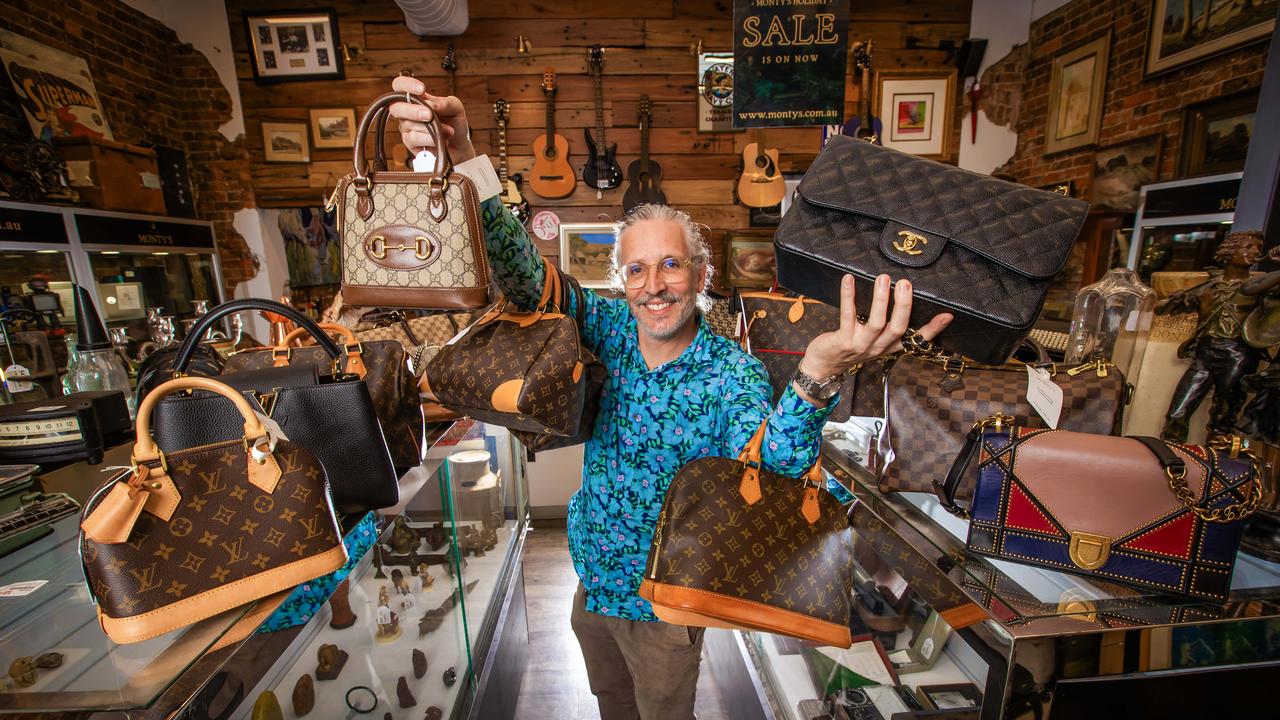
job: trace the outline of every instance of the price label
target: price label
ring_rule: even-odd
[[[1063,403],[1063,389],[1054,383],[1049,373],[1044,369],[1027,366],[1028,378],[1027,398],[1028,402],[1043,419],[1050,429],[1057,429]]]

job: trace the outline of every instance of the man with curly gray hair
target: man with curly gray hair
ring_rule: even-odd
[[[612,288],[617,292],[625,292],[625,282],[619,252],[622,237],[627,230],[645,221],[657,221],[674,223],[679,226],[686,245],[686,256],[692,258],[702,258],[701,264],[706,267],[703,285],[697,295],[696,304],[698,309],[705,313],[711,308],[712,300],[708,294],[714,275],[715,267],[710,263],[711,251],[709,245],[696,224],[686,212],[665,205],[643,204],[636,207],[624,217],[615,230],[615,242],[611,255],[612,266],[610,277]]]

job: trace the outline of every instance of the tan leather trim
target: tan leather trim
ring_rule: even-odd
[[[252,484],[268,494],[272,494],[277,486],[282,476],[282,471],[274,454],[268,452],[260,464],[250,453],[246,459],[248,481]]]
[[[344,284],[342,288],[345,303],[350,306],[427,308],[436,309],[476,309],[484,307],[490,303],[487,285],[471,288],[391,288],[380,286],[363,286]]]
[[[367,367],[362,358],[362,353],[358,350],[354,351],[348,351],[344,371],[357,375],[360,379],[364,379],[368,373]]]
[[[938,612],[943,620],[954,630],[960,630],[982,622],[989,618],[986,611],[975,603],[967,603],[962,605]]]
[[[584,370],[584,364],[580,361],[575,363],[574,369],[572,375],[572,382],[577,383],[580,379]]]
[[[327,322],[321,322],[317,325],[328,333],[341,335],[343,344],[350,345],[357,344],[359,341],[352,330],[339,324]],[[310,338],[311,334],[306,327],[297,327],[284,337],[279,347],[288,348],[293,342],[303,338]]]
[[[461,415],[437,403],[431,402],[422,404],[425,423],[452,421],[460,418]]]
[[[251,438],[262,437],[265,432],[253,409],[242,395],[225,384],[210,378],[194,376],[188,376],[167,381],[161,384],[146,395],[137,411],[135,445],[133,455],[135,461],[151,461],[159,459],[160,454],[150,435],[150,420],[154,407],[165,395],[182,390],[199,389],[216,393],[231,401],[236,407],[245,421],[245,436]]]
[[[125,644],[143,641],[195,623],[234,608],[332,572],[345,564],[347,557],[345,547],[340,543],[326,551],[219,587],[140,615],[122,618],[113,618],[98,610],[98,617],[102,630],[116,643]]]
[[[801,508],[801,514],[811,526],[821,518],[821,511],[818,498],[819,489],[817,487],[809,486],[805,488]]]
[[[148,493],[144,490],[138,490],[131,493],[131,486],[126,482],[116,482],[114,486],[96,507],[81,523],[81,528],[87,538],[95,542],[105,544],[120,544],[126,542],[137,519],[140,515],[146,502]]]
[[[283,603],[293,593],[291,588],[261,599],[220,637],[206,652],[213,652],[240,643],[254,633]]]
[[[728,597],[707,591],[670,585],[646,579],[642,582],[640,594],[655,605],[714,617],[719,622],[730,622],[749,629],[778,633],[848,649],[852,643],[850,631],[847,625],[822,621],[802,614],[739,598]]]
[[[653,609],[656,616],[663,621],[672,624],[699,627],[719,628],[741,630],[751,630],[752,628],[728,622],[700,613],[661,606],[654,604]]]
[[[739,492],[745,502],[749,505],[753,505],[762,499],[762,492],[759,480],[758,468],[747,464],[744,470],[741,482],[740,481]]]
[[[789,321],[793,324],[800,322],[804,315],[804,305],[803,298],[798,298],[793,302],[792,302],[787,315]]]
[[[493,390],[490,401],[492,407],[497,411],[517,414],[521,413],[518,403],[520,395],[524,385],[524,378],[505,381]]]
[[[424,400],[424,405],[429,403],[433,404],[437,403],[438,399],[432,390],[429,383],[428,374],[424,371],[418,382],[418,387],[420,398]]]
[[[182,496],[172,479],[162,467],[150,467],[146,483],[159,483],[159,488],[146,487],[147,498],[144,510],[165,521],[169,521],[180,503]]]
[[[812,298],[802,297],[800,298],[790,297],[783,294],[766,291],[752,291],[739,293],[739,297],[744,298],[767,299],[790,303],[799,301],[805,303],[821,303],[821,301]]]

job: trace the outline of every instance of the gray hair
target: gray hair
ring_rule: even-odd
[[[711,308],[712,301],[707,291],[711,286],[715,268],[711,261],[711,252],[710,247],[698,226],[687,213],[669,206],[653,204],[642,204],[633,209],[615,227],[615,242],[612,249],[612,267],[610,273],[611,287],[617,291],[622,292],[626,289],[622,277],[619,250],[622,237],[627,230],[639,223],[652,220],[673,222],[679,225],[690,257],[701,257],[707,269],[703,286],[699,291],[696,302],[698,308],[705,313]]]

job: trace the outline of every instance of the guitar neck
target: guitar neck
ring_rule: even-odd
[[[499,176],[501,184],[505,187],[508,177],[508,166],[507,153],[506,134],[507,122],[499,122]]]
[[[554,145],[555,130],[555,91],[551,90],[546,93],[547,97],[546,106],[546,122],[548,145],[550,146]]]
[[[647,164],[649,157],[649,124],[647,118],[642,118],[640,122],[641,140],[641,154],[642,164]]]
[[[603,104],[602,75],[602,69],[598,69],[594,75],[595,93],[595,104],[596,126],[597,133],[600,139],[601,149],[602,155],[607,143],[605,131]]]
[[[860,99],[860,109],[862,127],[871,128],[871,104],[869,95],[870,79],[870,69],[865,63],[862,68],[861,78]]]

